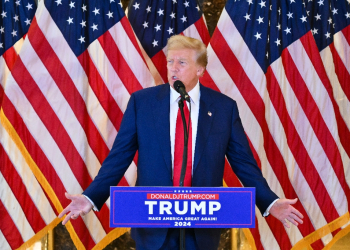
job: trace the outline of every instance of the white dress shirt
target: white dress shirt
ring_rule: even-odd
[[[195,145],[196,141],[198,123],[199,107],[200,94],[199,81],[196,85],[188,94],[190,96],[191,104],[191,113],[192,135],[192,166],[193,166],[194,160]],[[174,157],[175,139],[176,121],[179,107],[178,106],[178,102],[180,99],[180,94],[170,86],[170,134],[171,144],[172,166],[173,169],[174,165]],[[186,104],[189,109],[189,104],[186,100]],[[193,173],[193,167],[191,172]]]

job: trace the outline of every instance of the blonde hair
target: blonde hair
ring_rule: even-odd
[[[196,54],[196,62],[197,64],[206,68],[208,62],[207,55],[207,50],[205,44],[201,41],[197,39],[180,35],[175,35],[170,37],[167,43],[167,50],[169,50],[190,49],[195,50]]]

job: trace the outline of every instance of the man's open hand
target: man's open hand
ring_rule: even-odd
[[[304,216],[296,209],[291,205],[297,203],[297,198],[293,200],[289,199],[279,199],[271,208],[269,212],[272,215],[276,218],[282,222],[285,227],[289,228],[290,226],[287,220],[296,226],[303,223],[303,220],[302,220]]]
[[[71,203],[60,213],[58,217],[61,218],[67,213],[68,213],[66,217],[61,224],[65,225],[71,218],[76,220],[79,216],[79,215],[83,216],[90,212],[93,206],[88,199],[84,196],[80,194],[76,195],[71,195],[67,193],[65,193],[66,198],[71,200]]]

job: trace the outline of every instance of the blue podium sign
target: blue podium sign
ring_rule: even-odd
[[[209,188],[187,187],[111,187],[110,199],[111,203],[110,212],[110,227],[164,227],[168,228],[172,227],[209,228],[225,228],[229,227],[240,228],[255,228],[255,188]]]

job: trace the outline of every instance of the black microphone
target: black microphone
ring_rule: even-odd
[[[179,80],[176,80],[173,85],[175,90],[179,93],[180,93],[181,97],[187,101],[190,102],[190,98],[186,91],[184,84]]]

